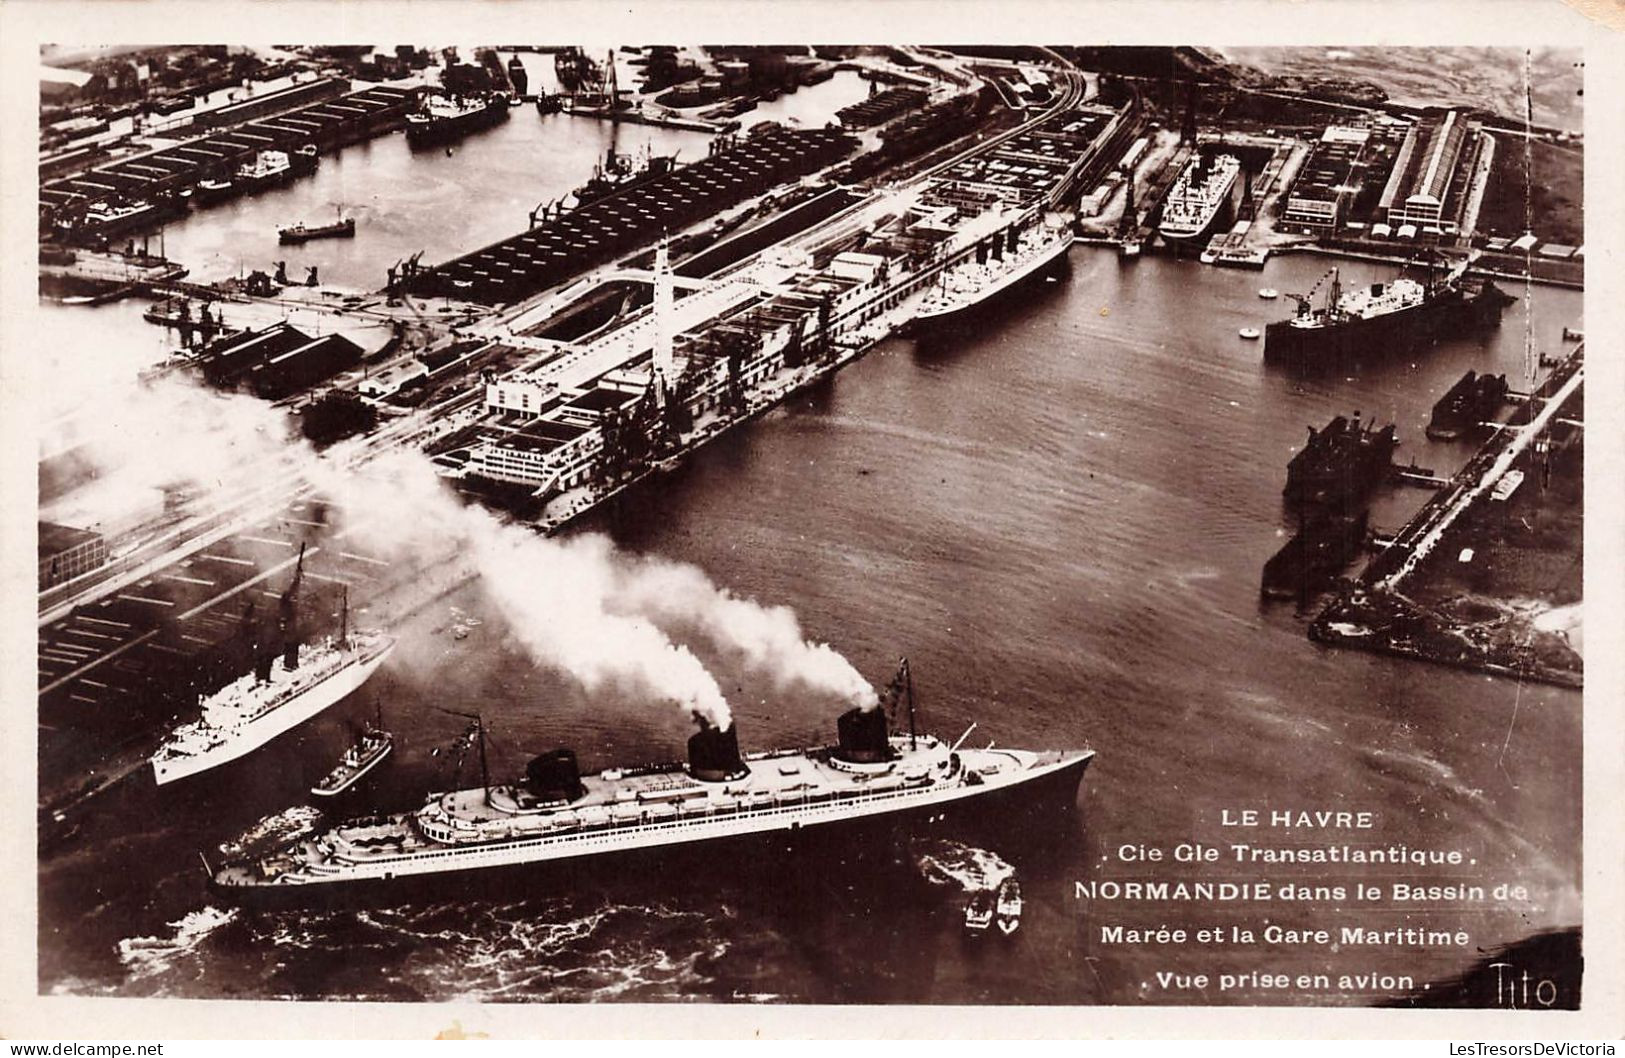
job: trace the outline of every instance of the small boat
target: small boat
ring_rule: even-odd
[[[1564,327],[1562,333],[1563,340],[1568,341],[1583,341],[1585,336],[1583,331],[1568,327]]]
[[[1255,340],[1261,337],[1261,332],[1259,328],[1255,327],[1243,327],[1238,332],[1240,337],[1247,340]]]
[[[1265,287],[1258,290],[1258,297],[1267,300],[1272,300],[1279,297],[1279,291],[1274,288]]]
[[[974,934],[983,933],[992,925],[996,908],[995,890],[984,888],[979,888],[972,892],[964,909],[964,925],[966,930]]]
[[[353,785],[390,753],[393,747],[393,735],[376,724],[368,724],[355,744],[348,748],[335,768],[311,789],[312,795],[320,797],[330,797],[341,793]]]
[[[996,918],[998,927],[1004,935],[1011,935],[1018,929],[1023,908],[1023,902],[1018,883],[1013,876],[1004,880],[998,888],[996,896]]]
[[[325,226],[308,227],[301,222],[288,228],[279,229],[279,244],[298,244],[314,239],[329,237],[339,237],[344,238],[353,237],[355,233],[355,219],[351,217]]]
[[[1142,248],[1142,242],[1138,239],[1126,239],[1120,243],[1119,251],[1121,257],[1132,258],[1137,257],[1141,254]]]
[[[194,199],[201,204],[208,204],[217,203],[232,197],[236,189],[234,184],[231,180],[205,179],[196,184]]]

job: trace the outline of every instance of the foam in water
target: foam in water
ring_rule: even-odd
[[[132,979],[138,980],[161,973],[173,966],[177,960],[195,952],[208,936],[237,918],[237,909],[220,909],[211,905],[188,913],[179,920],[167,924],[173,932],[167,937],[142,936],[120,940],[117,946],[121,962],[130,970]]]
[[[935,884],[958,885],[966,894],[979,889],[996,887],[1015,872],[1015,868],[992,851],[950,840],[932,842],[930,850],[919,854],[917,862],[925,878]]]

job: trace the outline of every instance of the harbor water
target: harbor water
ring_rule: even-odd
[[[1236,337],[1291,310],[1255,290],[1308,291],[1333,261],[1293,255],[1256,274],[1076,247],[1067,274],[1037,282],[952,332],[888,340],[844,372],[622,497],[578,531],[607,533],[628,550],[695,564],[732,593],[794,609],[809,636],[832,644],[879,685],[909,656],[926,730],[1014,747],[1094,747],[1078,808],[1040,835],[920,835],[872,861],[713,871],[684,885],[649,869],[586,888],[544,887],[346,911],[249,911],[211,898],[199,860],[260,818],[303,802],[377,697],[398,747],[350,806],[408,807],[453,780],[443,753],[464,722],[444,709],[480,710],[492,726],[491,771],[514,777],[533,753],[570,744],[586,769],[679,757],[689,723],[677,709],[579,685],[533,665],[474,581],[435,601],[399,630],[404,643],[382,675],[350,701],[220,775],[162,790],[132,778],[89,803],[68,839],[41,850],[40,985],[43,993],[518,1001],[689,999],[939,1003],[1376,1002],[1375,993],[1171,995],[1154,974],[1259,966],[1269,959],[1103,944],[1102,923],[1196,928],[1236,917],[1206,904],[1118,906],[1078,898],[1075,882],[1148,877],[1115,861],[1119,845],[1220,841],[1220,809],[1341,809],[1375,814],[1378,842],[1463,850],[1478,881],[1527,885],[1532,899],[1456,915],[1473,936],[1469,948],[1386,947],[1286,963],[1444,980],[1504,944],[1580,918],[1580,698],[1577,693],[1311,644],[1302,612],[1259,603],[1259,569],[1294,528],[1280,501],[1286,463],[1311,426],[1351,412],[1399,424],[1400,455],[1448,475],[1472,449],[1423,439],[1430,404],[1468,367],[1523,377],[1524,305],[1510,306],[1501,329],[1354,376],[1305,380],[1263,367],[1259,344]],[[359,216],[358,238],[287,251],[322,257],[324,278],[376,287],[386,263],[422,248],[433,261],[517,230],[534,201],[578,184],[611,131],[589,120],[517,110],[506,126],[431,159],[410,155],[399,135],[325,159],[317,177],[171,227],[167,248],[202,276],[235,272],[245,231],[266,232],[264,258],[276,254],[274,228],[342,202]],[[837,704],[756,685],[711,658],[729,696],[747,752],[832,739]],[[968,882],[1014,868],[1028,905],[1019,935],[966,944],[959,916]],[[1531,296],[1535,346],[1557,352],[1563,327],[1583,327],[1579,292],[1539,288]],[[1379,492],[1372,523],[1394,529],[1428,494],[1391,488]],[[702,138],[636,127],[625,134],[698,157]],[[1390,266],[1342,262],[1344,287],[1394,274]],[[1281,906],[1278,922],[1330,920],[1329,911]]]

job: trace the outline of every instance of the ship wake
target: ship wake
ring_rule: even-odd
[[[915,854],[916,862],[924,878],[932,884],[958,888],[967,893],[980,889],[993,888],[1015,873],[1015,868],[993,851],[951,840],[933,840],[916,847]]]
[[[190,957],[195,956],[204,942],[218,930],[236,920],[239,910],[207,906],[187,914],[177,921],[169,923],[170,935],[161,937],[143,936],[119,940],[117,947],[120,961],[126,967],[131,980],[141,980],[157,976],[171,970]]]

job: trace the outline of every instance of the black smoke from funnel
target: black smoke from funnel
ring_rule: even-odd
[[[736,729],[732,723],[726,729],[718,729],[697,716],[701,729],[688,739],[689,770],[692,777],[703,782],[719,782],[742,778],[748,774],[739,752]]]
[[[854,708],[842,714],[837,721],[838,739],[837,758],[852,763],[879,763],[891,758],[886,717],[883,710]]]

